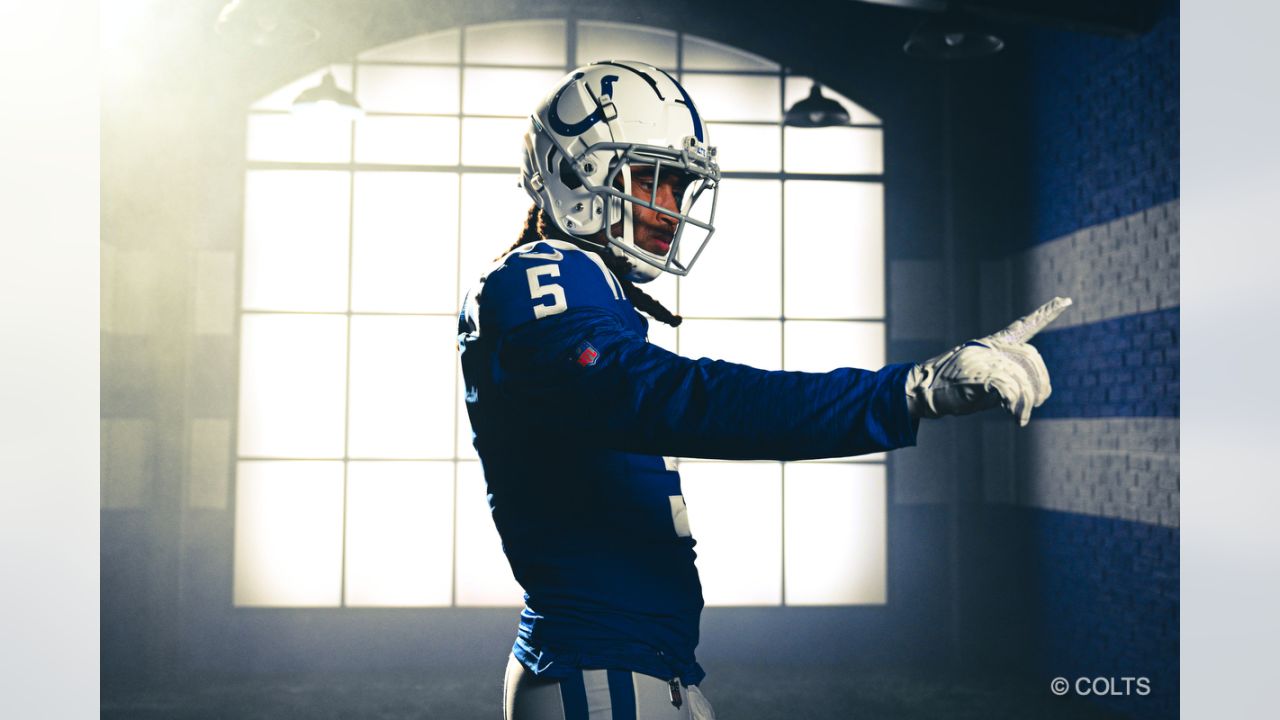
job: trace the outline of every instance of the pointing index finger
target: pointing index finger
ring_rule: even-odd
[[[1015,321],[1004,329],[992,335],[991,339],[998,343],[1018,344],[1023,343],[1030,339],[1059,316],[1064,310],[1072,304],[1072,299],[1063,297],[1055,297],[1031,313]]]

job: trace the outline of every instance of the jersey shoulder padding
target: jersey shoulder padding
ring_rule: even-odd
[[[481,280],[481,285],[473,292],[481,334],[500,333],[531,321],[560,314],[572,308],[596,306],[617,313],[629,304],[619,281],[596,254],[584,251],[570,243],[557,240],[540,240],[516,248],[501,259]]]

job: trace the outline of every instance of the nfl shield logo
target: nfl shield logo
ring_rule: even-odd
[[[579,345],[575,351],[576,355],[576,362],[583,367],[593,366],[597,362],[599,355],[598,351],[588,342],[584,342]]]

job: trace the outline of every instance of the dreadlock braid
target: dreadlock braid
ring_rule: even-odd
[[[584,239],[566,234],[548,220],[547,216],[535,204],[530,208],[519,238],[506,252],[526,244],[546,238],[553,238],[571,243],[585,251],[597,254],[618,279],[628,300],[637,308],[659,321],[677,328],[682,322],[682,317],[673,313],[657,300],[643,291],[625,276],[631,271],[629,261],[610,252],[599,246]]]

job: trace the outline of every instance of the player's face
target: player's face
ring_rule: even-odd
[[[652,200],[654,205],[675,212],[679,212],[680,200],[683,196],[691,178],[683,172],[664,167],[658,175],[656,187],[654,165],[630,165],[632,194],[644,201]],[[633,226],[636,246],[657,256],[665,256],[670,248],[679,219],[633,203]],[[613,230],[615,236],[621,234],[621,223],[617,223]]]

